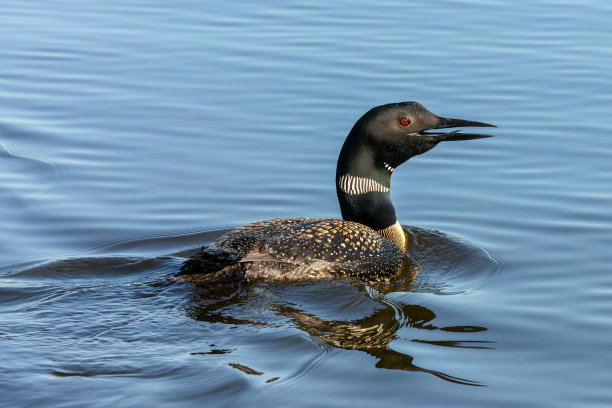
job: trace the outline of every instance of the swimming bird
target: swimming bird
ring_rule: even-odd
[[[249,282],[263,279],[278,280],[295,280],[347,276],[371,282],[386,281],[399,273],[408,258],[405,232],[396,217],[396,212],[390,197],[390,179],[395,169],[410,158],[425,153],[441,142],[483,138],[491,135],[434,131],[440,129],[462,127],[496,127],[486,123],[437,116],[417,102],[403,102],[382,105],[371,109],[354,124],[340,151],[336,173],[336,190],[343,219],[322,218],[279,218],[256,222],[232,230],[199,251],[183,263],[178,279],[203,284],[220,284],[244,281]]]

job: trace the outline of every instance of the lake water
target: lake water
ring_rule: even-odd
[[[301,2],[81,1],[28,2],[6,0],[0,3],[0,266],[0,406],[54,406],[367,407],[442,406],[611,406],[612,400],[612,4],[601,1],[581,1]],[[436,114],[497,124],[494,138],[444,144],[400,167],[394,174],[392,195],[400,222],[406,226],[420,271],[414,282],[382,289],[351,281],[261,284],[215,291],[169,280],[186,256],[230,228],[253,221],[283,216],[340,217],[334,183],[336,156],[352,124],[373,105],[417,99]]]

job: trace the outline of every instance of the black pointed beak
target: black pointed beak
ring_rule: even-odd
[[[460,130],[456,130],[448,133],[428,132],[424,132],[421,134],[432,137],[438,142],[445,141],[467,140],[491,137],[494,135],[470,133],[460,133]],[[429,129],[440,129],[462,127],[495,127],[497,126],[481,122],[450,118],[438,117],[437,118],[439,122]]]

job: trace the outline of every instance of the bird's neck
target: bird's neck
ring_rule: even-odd
[[[377,231],[380,235],[393,241],[404,250],[406,249],[405,235],[402,228],[397,219],[394,207],[390,197],[390,181],[394,168],[391,164],[376,158],[375,152],[362,146],[352,146],[345,143],[339,157],[336,174],[336,188],[343,219],[361,223]]]

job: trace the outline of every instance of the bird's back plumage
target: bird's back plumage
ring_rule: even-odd
[[[224,235],[186,261],[181,270],[183,280],[199,283],[226,283],[264,279],[285,280],[298,280],[342,276],[350,276],[365,280],[382,281],[398,273],[404,259],[404,252],[393,242],[379,235],[372,229],[359,223],[335,219],[295,218],[279,218],[252,223],[235,229]]]

